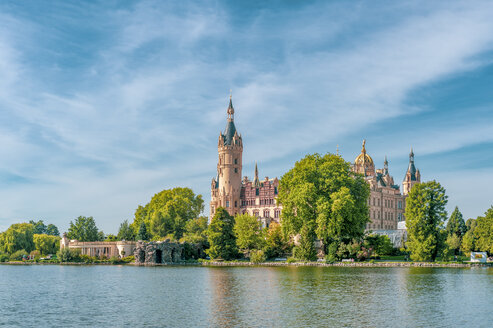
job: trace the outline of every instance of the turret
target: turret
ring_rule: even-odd
[[[414,154],[412,146],[410,151],[409,158],[409,163],[407,171],[403,181],[403,194],[405,195],[409,194],[410,191],[415,184],[420,183],[421,176],[419,170],[416,169],[414,161]]]
[[[232,215],[239,214],[242,168],[242,151],[243,149],[242,138],[236,129],[234,122],[234,109],[231,95],[227,112],[227,123],[224,132],[220,132],[218,143],[218,154],[217,177],[213,181],[211,187],[210,220],[214,216],[215,212],[218,207],[224,207]]]

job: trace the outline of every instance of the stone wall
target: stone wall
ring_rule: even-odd
[[[172,263],[176,263],[180,262],[185,259],[184,256],[184,245],[177,243],[173,243],[168,240],[164,241],[150,242],[145,242],[141,241],[137,242],[134,252],[135,262],[141,264],[149,264]]]

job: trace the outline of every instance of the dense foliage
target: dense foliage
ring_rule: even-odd
[[[185,228],[187,222],[198,217],[204,208],[202,196],[198,195],[196,196],[190,188],[176,188],[162,191],[154,195],[150,202],[143,207],[139,206],[135,214],[135,218],[132,226],[135,232],[140,227],[142,222],[145,223],[152,239],[162,239],[169,236],[172,239],[179,240],[183,235]]]
[[[239,249],[248,257],[251,250],[258,250],[262,249],[265,243],[265,240],[262,227],[262,223],[256,218],[258,217],[247,214],[236,215],[235,220],[234,231],[236,238],[236,243]]]
[[[128,222],[128,220],[124,220],[121,224],[117,235],[117,240],[122,240],[131,241],[135,240],[135,235],[134,230],[133,230]]]
[[[264,253],[267,258],[273,258],[282,257],[286,255],[290,250],[290,246],[289,241],[282,232],[281,225],[275,222],[272,222],[269,227],[265,234],[265,240]]]
[[[33,236],[33,240],[35,247],[35,249],[39,251],[41,255],[42,254],[45,255],[52,254],[56,254],[59,248],[60,237],[46,234],[34,234]]]
[[[33,233],[36,234],[45,234],[55,236],[59,236],[60,234],[58,228],[53,224],[49,224],[47,227],[44,223],[43,220],[35,221],[32,220],[28,222],[33,225]]]
[[[23,250],[28,253],[32,251],[35,248],[33,240],[33,234],[34,228],[32,224],[26,223],[20,223],[16,224],[13,224],[4,232],[0,234],[0,251],[11,254],[19,250]]]
[[[136,238],[136,240],[147,241],[151,238],[150,237],[147,231],[147,227],[145,223],[146,222],[141,222],[141,224],[140,224]]]
[[[207,232],[208,226],[208,219],[204,216],[199,217],[199,218],[188,221],[185,226],[185,231],[183,236],[180,241],[189,243],[193,244],[197,244],[204,248],[208,248]]]
[[[278,201],[283,205],[282,218],[282,224],[284,232],[289,235],[299,234],[303,231],[305,238],[316,237],[323,241],[326,248],[332,243],[337,243],[363,237],[365,226],[369,219],[367,201],[370,193],[368,185],[362,176],[351,173],[350,163],[345,161],[339,156],[331,154],[323,155],[315,154],[307,156],[295,164],[293,168],[281,177]],[[313,251],[307,248],[302,251],[298,249],[299,254],[312,258]]]
[[[407,246],[411,253],[411,258],[416,261],[434,261],[438,255],[444,243],[442,231],[444,222],[448,216],[445,210],[447,202],[447,197],[445,193],[445,189],[436,181],[430,181],[413,186],[406,201],[406,208],[405,212],[408,235]]]
[[[98,231],[98,229],[94,220],[93,217],[88,217],[80,216],[73,222],[71,221],[67,235],[69,239],[74,239],[80,241],[100,241],[104,240],[104,235],[102,231]]]
[[[232,260],[238,256],[238,249],[236,243],[236,237],[233,230],[235,222],[234,218],[228,213],[226,209],[219,207],[216,212],[209,225],[207,234],[210,247],[206,252],[210,257],[212,259]]]

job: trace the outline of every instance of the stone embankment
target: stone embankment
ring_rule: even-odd
[[[489,267],[493,266],[493,263],[484,264],[478,263],[443,263],[421,262],[373,262],[375,263],[367,262],[346,262],[342,263],[340,262],[336,263],[310,262],[296,262],[292,263],[282,262],[270,262],[258,263],[258,264],[250,262],[203,262],[199,265],[206,266],[258,266],[271,267],[294,266],[305,266],[328,267],[455,267],[459,268],[470,267]]]

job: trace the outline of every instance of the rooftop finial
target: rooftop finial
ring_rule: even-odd
[[[230,91],[230,96],[229,105],[227,110],[228,116],[228,121],[233,121],[234,119],[234,109],[232,103],[232,98],[231,89]]]
[[[366,146],[366,139],[363,139],[362,148],[362,152],[365,153],[366,153],[365,144]]]

